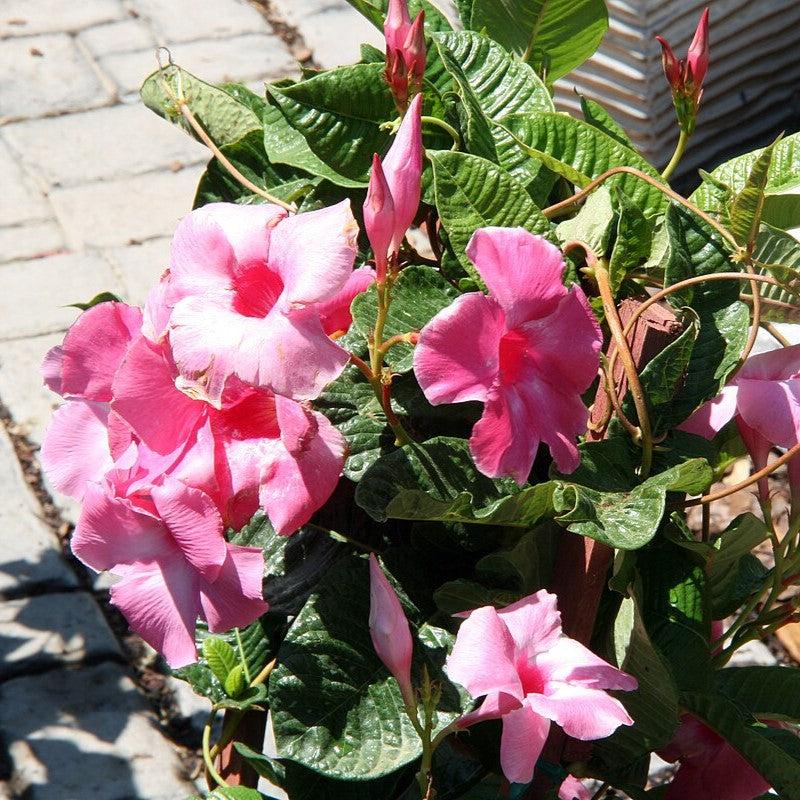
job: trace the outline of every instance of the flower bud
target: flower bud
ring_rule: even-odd
[[[373,163],[367,195],[363,207],[366,232],[375,256],[377,279],[378,283],[382,283],[386,279],[388,253],[394,235],[395,213],[391,192],[384,173],[380,158],[376,153],[373,157]]]
[[[663,70],[669,84],[673,91],[680,91],[682,88],[682,70],[680,60],[675,56],[674,52],[668,42],[662,36],[655,36],[662,48],[662,64]]]
[[[411,682],[411,666],[413,647],[409,625],[397,596],[383,572],[374,554],[370,554],[369,560],[370,578],[370,603],[369,626],[371,638],[377,655],[398,682],[406,707],[414,707],[414,697]]]
[[[688,85],[690,81],[700,92],[709,66],[709,42],[708,38],[709,24],[709,9],[706,7],[699,22],[693,39],[687,54],[686,81]]]
[[[423,82],[426,64],[426,47],[424,29],[424,11],[420,11],[410,28],[406,37],[403,48],[404,59],[408,73],[409,97],[422,91]]]
[[[386,42],[387,52],[391,51],[402,51],[408,32],[411,27],[411,21],[406,0],[390,0],[384,24],[384,33]]]

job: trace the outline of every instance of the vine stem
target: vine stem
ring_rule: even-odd
[[[614,299],[608,269],[603,259],[599,259],[587,244],[571,240],[564,245],[564,252],[577,248],[585,250],[588,264],[594,268],[594,276],[598,286],[607,322],[616,346],[615,352],[619,353],[632,395],[638,418],[638,427],[642,449],[641,478],[646,480],[652,467],[653,439],[646,399],[633,356],[630,349]]]
[[[772,323],[762,320],[761,323],[761,327],[765,330],[783,347],[790,347],[791,343]]]
[[[210,789],[214,789],[209,778],[216,782],[218,786],[226,787],[228,784],[217,771],[214,765],[214,759],[211,754],[210,745],[211,730],[217,711],[213,708],[204,727],[202,737],[202,749],[205,766],[207,774],[207,783]]]
[[[685,131],[681,129],[676,148],[669,162],[661,173],[662,179],[666,181],[671,177],[683,156],[686,150],[689,139],[689,135]]]
[[[424,115],[421,118],[421,122],[438,127],[448,133],[452,138],[454,143],[451,149],[454,151],[459,151],[461,146],[461,137],[457,130],[446,122],[436,117]]]

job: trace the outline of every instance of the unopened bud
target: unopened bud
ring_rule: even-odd
[[[385,281],[388,261],[388,254],[394,234],[395,224],[395,209],[390,189],[385,176],[380,158],[375,154],[373,158],[373,163],[367,195],[363,206],[365,229],[375,256],[377,279],[378,283]]]

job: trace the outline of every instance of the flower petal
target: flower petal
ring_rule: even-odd
[[[499,367],[499,350],[500,340],[505,332],[503,313],[495,301],[477,292],[463,295],[437,314],[422,330],[414,354],[414,371],[426,397],[434,405],[475,400],[486,400]]]
[[[262,585],[264,570],[264,557],[261,548],[236,546],[228,544],[226,558],[218,575],[213,582],[200,580],[200,601],[204,618],[208,621],[210,631],[215,633],[229,630],[234,627],[244,627],[252,623],[268,610],[268,605],[264,600],[262,594]]]
[[[108,404],[79,400],[69,400],[55,411],[47,428],[41,450],[41,461],[48,478],[58,491],[79,501],[83,498],[88,482],[101,480],[113,465],[108,436]]]
[[[320,318],[324,332],[329,336],[338,333],[346,333],[352,324],[351,305],[354,298],[368,288],[375,280],[375,271],[369,267],[362,267],[352,272],[342,288],[331,298],[316,306],[316,311]]]
[[[800,377],[800,345],[794,345],[773,350],[749,357],[736,376],[737,384],[740,379],[755,380],[787,380],[793,378]]]
[[[723,388],[718,396],[704,404],[687,419],[678,426],[679,430],[709,439],[713,438],[734,416],[736,412],[738,389],[737,385],[728,385]]]
[[[499,692],[523,700],[522,686],[515,664],[515,648],[512,636],[494,608],[488,606],[475,609],[470,616],[462,622],[452,651],[446,662],[446,670],[449,677],[463,686],[475,698]]]
[[[352,214],[349,200],[344,200],[336,205],[309,212],[294,215],[283,220],[272,231],[269,253],[269,267],[280,275],[284,283],[283,298],[287,304],[306,304],[326,301],[342,289],[353,269],[357,246],[358,227]]]
[[[43,360],[41,371],[44,384],[53,392],[60,395],[63,394],[62,387],[62,376],[63,350],[62,346],[58,345],[49,349]]]
[[[537,760],[542,751],[550,729],[550,720],[539,715],[527,705],[523,704],[521,708],[504,716],[500,747],[500,762],[503,773],[510,783],[529,784],[533,778]]]
[[[467,255],[472,260],[492,295],[498,302],[505,313],[509,330],[522,323],[551,314],[567,291],[562,282],[565,265],[561,251],[541,236],[537,236],[522,228],[509,228],[488,227],[476,230],[467,246]]]
[[[476,710],[461,717],[458,721],[458,727],[462,729],[481,722],[500,718],[522,706],[522,701],[510,695],[500,692],[489,692]]]
[[[747,425],[756,431],[771,444],[789,448],[800,441],[800,379],[778,380],[752,380],[739,378],[737,382],[738,389],[737,410]]]
[[[529,694],[526,700],[536,712],[558,723],[568,735],[581,740],[593,740],[607,737],[621,725],[632,725],[633,721],[621,703],[602,690],[573,685],[559,684],[548,686],[545,694]]]
[[[517,649],[529,656],[548,650],[555,645],[561,635],[561,616],[557,606],[558,596],[543,589],[497,611],[499,615],[514,639]]]
[[[172,668],[178,668],[194,662],[197,658],[194,637],[195,626],[200,607],[195,575],[179,554],[166,559],[144,564],[140,563],[128,569],[120,582],[111,587],[110,601],[119,608],[126,618],[131,628],[149,644],[163,655]]]
[[[227,557],[227,548],[223,533],[222,520],[212,500],[201,491],[186,486],[181,482],[169,476],[165,476],[161,484],[152,487],[150,493],[158,513],[189,564],[206,580],[215,581]]]
[[[635,691],[639,682],[632,676],[612,666],[577,641],[567,637],[562,637],[545,652],[541,652],[536,659],[536,665],[545,680],[565,683],[594,689]]]

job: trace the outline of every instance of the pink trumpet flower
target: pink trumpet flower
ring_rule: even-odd
[[[97,570],[108,570],[122,579],[111,588],[111,602],[119,607],[134,631],[164,656],[172,667],[184,666],[196,660],[194,633],[197,616],[203,616],[212,632],[222,632],[236,626],[249,625],[269,608],[262,598],[263,556],[260,548],[242,547],[227,543],[223,535],[222,520],[209,496],[167,476],[161,483],[150,490],[151,502],[143,503],[117,496],[108,483],[92,483],[87,488],[82,512],[72,540],[73,553],[84,563]]]
[[[719,396],[705,404],[680,426],[682,430],[711,439],[733,418],[757,471],[766,466],[769,453],[773,446],[789,448],[800,442],[800,344],[756,355],[749,358],[731,382],[724,388]],[[793,502],[793,516],[800,512],[800,456],[789,461],[788,469]],[[762,478],[758,484],[760,498],[765,501],[769,496],[768,478]]]
[[[466,250],[488,288],[489,296],[479,292],[464,294],[437,315],[422,329],[414,357],[414,370],[427,399],[434,405],[478,400],[484,403],[483,415],[473,429],[469,447],[478,470],[491,477],[510,475],[521,485],[527,480],[541,440],[548,445],[560,472],[574,472],[580,461],[575,439],[586,430],[588,412],[581,398],[597,374],[602,334],[580,286],[566,288],[562,281],[565,265],[560,250],[546,240],[523,229],[487,228],[476,231]]]
[[[661,757],[670,762],[680,761],[680,766],[665,795],[666,800],[714,800],[719,797],[728,800],[750,800],[768,792],[770,787],[761,775],[729,744],[715,732],[693,716],[686,714],[682,718],[672,742],[658,753]]]
[[[384,26],[386,49],[386,64],[385,73],[386,79],[394,95],[397,106],[401,114],[405,113],[410,98],[421,91],[426,64],[426,48],[424,32],[424,11],[420,11],[412,24],[408,9],[407,0],[390,0]]]
[[[182,220],[173,238],[170,269],[152,293],[146,309],[145,332],[156,341],[168,334],[176,364],[184,380],[192,382],[211,404],[219,406],[228,379],[235,376],[245,382],[297,400],[313,399],[342,372],[350,356],[325,334],[318,307],[334,298],[344,287],[352,272],[356,251],[357,227],[347,200],[334,206],[288,217],[283,209],[267,204],[249,206],[219,203],[198,208]]]
[[[453,650],[446,663],[447,676],[462,685],[474,698],[485,698],[478,709],[459,720],[462,728],[488,719],[503,719],[500,753],[501,768],[509,782],[525,784],[532,780],[536,763],[554,721],[569,735],[582,741],[607,737],[621,725],[632,725],[633,721],[619,701],[607,694],[607,690],[633,691],[638,687],[636,679],[604,661],[578,642],[563,635],[556,596],[542,590],[502,609],[486,606],[472,611],[460,627]],[[569,783],[565,791],[577,788]]]
[[[378,656],[399,684],[404,703],[408,709],[415,705],[411,677],[411,667],[413,651],[412,639],[408,622],[397,595],[383,572],[374,554],[370,554],[369,560],[370,580],[370,603],[369,628],[374,648]]]
[[[407,232],[417,214],[421,193],[421,179],[423,167],[423,149],[421,123],[422,95],[416,95],[385,158],[381,161],[377,154],[373,158],[373,164],[367,197],[364,204],[364,218],[366,231],[375,256],[378,283],[382,283],[385,279],[389,260],[397,255]]]

